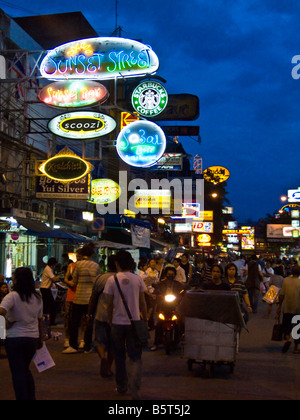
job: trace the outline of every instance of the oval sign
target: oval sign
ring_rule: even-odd
[[[61,45],[50,51],[42,61],[40,67],[40,71],[42,76],[48,79],[60,80],[67,79],[106,79],[123,78],[127,76],[140,76],[153,73],[157,71],[159,65],[159,61],[157,56],[150,47],[137,41],[123,38],[113,37],[98,37],[74,41]]]
[[[116,121],[111,117],[105,114],[85,111],[79,112],[72,112],[59,115],[49,121],[48,127],[50,131],[59,136],[76,140],[85,140],[94,139],[112,132],[116,126]]]
[[[149,121],[142,121],[133,122],[128,125],[119,133],[116,144],[117,151],[121,159],[129,165],[139,167],[149,167],[155,164],[160,159],[164,152],[166,147],[166,138],[164,133],[159,126]]]
[[[168,95],[166,90],[163,85],[155,81],[147,81],[138,85],[134,90],[132,94],[132,105],[135,110],[141,115],[148,117],[153,117],[159,114],[166,108],[168,101]]]
[[[110,203],[117,200],[121,194],[121,189],[119,185],[115,181],[108,179],[95,179],[97,180],[92,180],[91,185],[91,198],[87,201],[97,204],[105,204]]]
[[[230,177],[230,173],[229,170],[223,167],[219,166],[213,166],[208,168],[203,171],[203,175],[205,180],[214,184],[216,184],[224,182]]]
[[[74,181],[81,178],[87,174],[91,169],[91,165],[86,161],[78,156],[66,156],[62,155],[60,156],[55,156],[49,159],[40,166],[39,170],[48,177],[55,180],[63,182],[69,182]]]
[[[39,92],[38,99],[47,105],[59,108],[63,107],[70,108],[90,106],[98,103],[102,103],[106,101],[109,95],[107,88],[103,85],[94,81],[73,80],[69,81],[60,81],[52,83],[46,86]]]

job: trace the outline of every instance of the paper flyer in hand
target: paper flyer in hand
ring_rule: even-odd
[[[46,346],[45,341],[42,348],[36,351],[36,353],[33,358],[33,361],[39,373],[40,373],[55,366],[55,364]]]

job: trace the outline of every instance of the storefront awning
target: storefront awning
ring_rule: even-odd
[[[50,231],[52,230],[43,223],[42,222],[29,219],[25,218],[16,217],[17,223],[27,229],[38,232],[45,232]]]
[[[100,241],[96,242],[96,247],[99,248],[104,248],[121,249],[136,249],[136,247],[131,245],[118,243],[110,241],[104,240],[102,241]]]
[[[50,238],[63,239],[67,239],[73,242],[81,243],[84,242],[89,242],[93,241],[92,239],[85,236],[61,230],[61,229],[50,230],[46,232],[39,232],[28,229],[24,234],[25,235],[32,236],[36,236],[42,238]]]

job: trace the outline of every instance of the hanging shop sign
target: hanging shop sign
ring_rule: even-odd
[[[198,243],[198,246],[211,246],[211,236],[207,234],[199,234],[196,239]]]
[[[105,86],[97,82],[88,80],[72,80],[58,81],[45,86],[39,93],[38,99],[47,105],[60,108],[62,107],[71,108],[90,106],[98,103],[102,103],[106,101],[109,95],[108,91]]]
[[[127,126],[119,133],[116,144],[117,151],[121,159],[129,165],[137,167],[149,167],[155,164],[160,159],[164,152],[166,147],[166,138],[160,127],[152,122],[142,120],[131,123]]]
[[[181,171],[182,169],[183,159],[183,155],[180,153],[165,153],[161,158],[155,165],[151,167],[151,169],[156,170]]]
[[[105,114],[85,111],[77,111],[59,115],[49,121],[48,127],[51,132],[62,137],[69,138],[75,140],[91,140],[107,134],[113,131],[116,126],[115,120],[111,117]]]
[[[192,226],[193,232],[198,232],[213,233],[213,223],[211,222],[193,222]]]
[[[88,201],[97,204],[105,204],[113,202],[117,200],[121,194],[121,189],[119,185],[114,181],[110,179],[96,179],[91,181],[91,195]]]
[[[223,167],[219,166],[213,166],[208,168],[203,171],[203,175],[205,180],[214,184],[218,184],[224,182],[230,177],[230,173],[229,170]]]
[[[133,91],[131,99],[133,108],[141,115],[145,117],[150,117],[155,116],[159,114],[166,108],[168,101],[168,95],[166,90],[163,85],[155,81],[145,81],[137,86]]]
[[[78,156],[74,153],[67,147],[64,147],[58,154],[44,162],[38,168],[41,173],[51,179],[67,183],[74,181],[83,177],[93,170],[93,166],[89,162]]]
[[[36,176],[36,198],[51,199],[59,199],[64,200],[68,199],[73,200],[86,200],[89,198],[90,178],[90,174],[83,177],[74,181],[67,183],[68,184],[55,180],[51,179],[46,176]]]
[[[49,52],[42,61],[40,67],[40,71],[42,76],[48,79],[60,80],[67,79],[98,79],[103,80],[107,79],[122,78],[132,76],[140,76],[155,73],[159,66],[159,61],[157,56],[149,46],[133,40],[115,37],[97,37],[69,42],[57,47]]]
[[[298,190],[288,190],[288,202],[291,203],[300,203],[300,188],[296,189]]]

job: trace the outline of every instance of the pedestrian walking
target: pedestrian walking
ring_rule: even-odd
[[[0,315],[4,316],[8,322],[7,337],[6,336],[5,346],[12,377],[15,394],[17,400],[36,400],[34,379],[29,368],[32,359],[37,349],[42,347],[42,327],[43,305],[41,296],[36,290],[32,271],[28,268],[24,267],[16,268],[13,278],[13,291],[5,296],[0,305]]]
[[[52,289],[56,282],[60,281],[60,278],[56,276],[53,271],[58,261],[54,258],[50,258],[43,272],[41,280],[40,289],[43,301],[43,306],[44,314],[50,315],[50,325],[55,325],[56,311],[55,299],[52,293]]]
[[[82,317],[87,315],[89,302],[92,293],[92,289],[97,276],[100,274],[100,266],[90,258],[94,253],[94,243],[90,243],[81,248],[82,260],[78,261],[75,266],[72,276],[72,286],[76,286],[76,291],[72,307],[72,312],[70,326],[70,346],[63,350],[63,354],[70,354],[77,353],[78,349],[78,333]],[[91,350],[92,335],[92,331],[87,323],[84,339],[84,351],[87,352]]]
[[[111,342],[111,329],[108,318],[107,297],[103,292],[107,281],[110,277],[116,273],[115,259],[115,255],[108,256],[107,265],[107,272],[103,274],[98,275],[94,284],[92,293],[89,304],[88,313],[89,318],[94,321],[94,331],[95,335],[94,342],[94,347],[101,361],[100,366],[100,375],[105,378],[110,377],[113,375],[111,368],[114,358]]]
[[[282,312],[283,312],[283,317],[282,321],[283,331],[284,337],[286,341],[282,349],[282,352],[285,353],[289,350],[292,342],[292,338],[291,333],[294,326],[295,326],[292,321],[295,315],[300,315],[300,265],[294,265],[291,270],[291,276],[284,279],[282,288],[279,299],[279,304],[277,310],[277,316],[279,320]],[[300,354],[300,350],[298,348],[300,340],[294,339],[294,354]]]
[[[135,334],[134,329],[129,318],[115,280],[113,275],[108,280],[105,286],[104,292],[107,296],[108,302],[108,311],[112,326],[112,341],[115,360],[115,377],[118,394],[126,394],[128,387],[133,399],[140,399],[139,392],[141,384],[142,370],[142,348],[136,344]],[[145,298],[146,285],[140,276],[132,273],[135,271],[135,263],[129,251],[121,250],[116,255],[117,278],[125,300],[131,313],[133,320],[140,320],[140,312],[145,322],[147,319],[147,308]],[[126,357],[126,353],[128,353],[129,359],[129,375],[127,374]]]
[[[247,278],[245,283],[248,291],[249,296],[253,314],[257,314],[258,303],[261,287],[261,282],[263,282],[263,277],[261,267],[257,261],[257,257],[254,253],[246,266],[245,273],[244,273]]]

